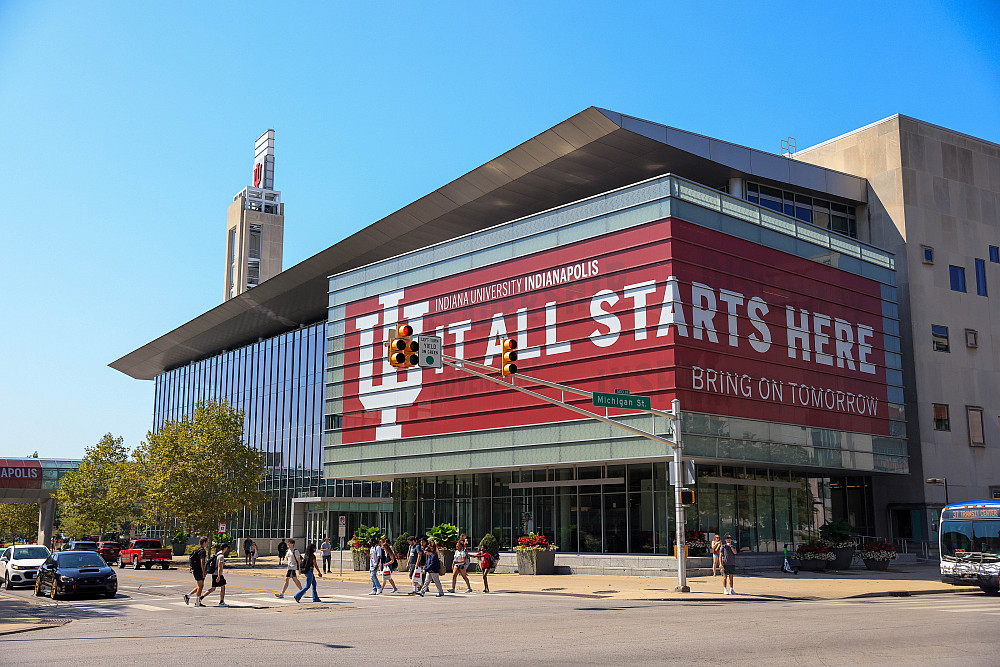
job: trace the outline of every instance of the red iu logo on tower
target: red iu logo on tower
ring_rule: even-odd
[[[261,185],[263,169],[263,163],[256,163],[254,167],[253,174],[253,187],[260,187]]]

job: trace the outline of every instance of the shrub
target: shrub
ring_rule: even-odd
[[[186,543],[190,535],[182,530],[177,530],[170,538],[170,542],[173,543],[182,544]]]
[[[384,533],[376,526],[370,526],[360,525],[352,537],[349,542],[349,546],[352,551],[367,551],[369,548],[370,540],[373,538],[380,540]]]
[[[445,523],[432,527],[427,533],[429,538],[435,541],[438,547],[446,549],[454,549],[459,533],[458,529],[454,524]]]
[[[491,562],[495,563],[498,562],[499,554],[499,543],[491,533],[487,533],[480,542],[479,546],[479,550],[489,553],[491,558]]]
[[[409,536],[408,532],[404,532],[397,537],[392,546],[394,552],[399,559],[401,554],[403,558],[406,558],[408,553],[408,546],[407,539]]]

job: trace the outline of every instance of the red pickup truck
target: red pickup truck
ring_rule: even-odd
[[[172,549],[164,548],[159,540],[151,539],[137,539],[130,542],[128,546],[119,553],[118,562],[119,569],[131,565],[134,569],[138,569],[142,566],[149,570],[154,564],[160,565],[164,570],[169,568],[172,561]]]

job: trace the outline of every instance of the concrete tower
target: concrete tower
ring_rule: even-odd
[[[274,177],[274,129],[269,129],[256,140],[253,173],[253,185],[245,188],[235,196],[227,215],[226,258],[224,300],[231,299],[281,272],[282,268],[284,209],[279,192],[273,189]]]

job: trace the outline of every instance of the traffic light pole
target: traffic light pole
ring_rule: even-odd
[[[685,509],[681,501],[682,452],[681,418],[680,403],[678,399],[673,399],[672,404],[672,409],[674,441],[673,447],[675,475],[674,484],[675,506],[675,523],[677,552],[676,557],[678,568],[678,585],[675,589],[676,592],[691,592],[687,582],[687,563],[685,525]]]

